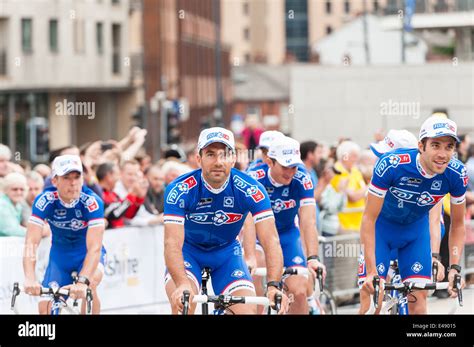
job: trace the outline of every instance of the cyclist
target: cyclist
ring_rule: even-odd
[[[288,137],[282,137],[272,142],[270,146],[265,164],[248,173],[264,186],[270,198],[283,251],[284,263],[285,268],[298,267],[308,267],[313,275],[319,267],[326,271],[318,256],[318,235],[316,227],[316,214],[314,194],[314,189],[311,178],[304,168],[300,155],[300,145],[298,141]],[[306,290],[307,277],[298,275],[288,277],[285,282],[289,293],[293,295],[294,301],[290,307],[289,313],[300,314],[305,314],[309,313]],[[245,253],[251,265],[255,256],[255,235],[250,221],[245,224],[244,235]],[[259,255],[257,265],[259,267],[264,267],[263,257]],[[261,248],[257,243],[257,249],[262,252]],[[305,258],[305,250],[309,257]],[[303,248],[302,239],[306,247]]]
[[[285,135],[278,131],[273,130],[269,131],[266,131],[261,134],[257,148],[259,148],[261,153],[261,157],[256,159],[250,163],[247,169],[247,173],[255,169],[260,166],[265,164],[267,157],[268,150],[271,144],[275,141],[281,138],[285,137]]]
[[[52,167],[52,179],[53,187],[47,189],[35,199],[27,228],[23,261],[25,280],[24,286],[27,294],[40,295],[41,285],[35,277],[36,249],[41,239],[42,230],[45,223],[49,224],[52,234],[52,243],[49,257],[49,261],[42,284],[43,288],[56,285],[70,290],[70,297],[74,299],[85,298],[87,286],[91,288],[94,300],[93,301],[92,313],[100,313],[100,303],[96,290],[103,277],[105,258],[105,250],[102,243],[105,226],[103,202],[93,191],[83,185],[83,168],[80,158],[75,155],[63,155],[55,158]],[[50,310],[48,301],[39,301],[39,314],[47,314]],[[72,284],[71,274],[74,270],[79,273],[76,285]],[[85,312],[85,300],[81,312]]]
[[[201,270],[208,266],[211,270],[213,291],[217,294],[231,294],[241,296],[256,296],[251,277],[242,255],[242,249],[237,237],[248,212],[252,213],[261,242],[266,251],[269,277],[267,296],[272,303],[276,294],[281,292],[281,279],[283,260],[269,198],[262,186],[249,176],[233,168],[236,160],[234,138],[233,133],[223,128],[215,127],[201,131],[198,143],[199,152],[197,159],[202,168],[179,177],[168,186],[165,193],[164,219],[165,229],[165,259],[167,270],[165,277],[166,291],[174,314],[181,312],[183,308],[182,295],[184,290],[188,290],[191,294],[190,300],[200,289]],[[256,306],[239,304],[233,306],[233,313],[256,313]],[[284,294],[280,314],[287,311],[288,299]],[[196,305],[191,305],[191,313]]]
[[[459,141],[456,134],[457,125],[451,120],[429,117],[422,125],[419,135],[418,149],[400,149],[383,154],[375,166],[361,228],[361,241],[363,248],[365,262],[361,262],[359,270],[360,278],[364,280],[360,296],[374,293],[373,280],[375,275],[379,275],[383,282],[387,273],[391,256],[391,250],[398,249],[398,262],[402,281],[429,282],[431,278],[431,261],[429,212],[447,193],[451,193],[451,206],[453,213],[453,232],[450,236],[450,264],[448,278],[450,283],[449,292],[453,298],[458,294],[453,289],[453,276],[461,271],[459,263],[464,241],[465,225],[464,227],[465,197],[467,182],[466,168],[459,161],[453,158],[455,144]],[[426,291],[413,293],[415,300],[409,303],[409,312],[413,314],[426,314]]]

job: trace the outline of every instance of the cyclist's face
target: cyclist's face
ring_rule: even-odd
[[[80,195],[83,183],[83,176],[78,172],[71,172],[63,176],[57,176],[52,179],[52,183],[57,187],[58,193],[60,197],[64,202],[68,203],[80,197]]]
[[[235,154],[228,149],[223,143],[212,143],[212,144],[201,150],[201,154],[198,158],[198,161],[202,168],[203,175],[206,181],[217,188],[224,183],[230,174],[231,169],[234,165],[236,160]]]
[[[274,162],[269,158],[267,162],[271,169],[271,176],[277,183],[285,185],[289,185],[297,171],[297,167],[296,166],[292,167],[285,167],[276,161]]]
[[[425,150],[423,144],[419,142],[420,159],[422,163],[423,167],[429,175],[438,174],[442,174],[446,170],[447,166],[453,155],[455,150],[455,139],[449,136],[443,136],[445,137],[433,138],[428,138],[426,143]]]

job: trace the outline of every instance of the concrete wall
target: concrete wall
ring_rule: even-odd
[[[340,136],[348,136],[364,146],[373,141],[373,133],[378,129],[405,128],[417,135],[423,120],[429,116],[433,108],[444,107],[448,109],[452,119],[457,122],[460,133],[474,133],[474,64],[461,62],[456,66],[452,64],[430,64],[421,66],[363,67],[332,68],[307,65],[296,65],[291,69],[290,88],[290,115],[292,115],[292,135],[299,140],[313,139],[333,144]],[[401,106],[400,102],[415,103],[412,110],[407,109],[397,115],[396,108]],[[389,115],[382,115],[386,109]],[[419,106],[419,112],[415,109]]]

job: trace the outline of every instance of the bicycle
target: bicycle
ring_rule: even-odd
[[[208,295],[207,285],[210,278],[211,268],[205,267],[202,272],[202,287],[200,295],[194,295],[192,303],[201,304],[202,311],[202,315],[209,315],[208,303],[213,303],[215,308],[212,314],[216,315],[235,314],[230,308],[234,304],[248,304],[261,305],[269,308],[268,309],[267,314],[272,314],[272,309],[270,306],[270,300],[265,297],[243,296],[236,296],[220,294],[221,295]],[[189,313],[190,295],[189,291],[184,291],[183,294],[182,302],[184,306],[183,311],[183,315],[187,315]],[[278,312],[281,307],[282,296],[278,293],[275,297],[275,311]]]
[[[56,285],[52,285],[52,286],[48,288],[42,287],[40,291],[40,296],[51,296],[50,303],[50,315],[59,315],[63,309],[70,314],[79,314],[79,311],[68,306],[67,301],[70,292],[69,289],[64,289]],[[25,293],[24,288],[20,286],[18,282],[15,282],[13,286],[11,305],[11,310],[18,314],[15,307],[16,300],[17,296],[21,293]],[[92,314],[92,305],[93,297],[91,289],[87,287],[86,296],[86,314]],[[74,284],[77,280],[77,272],[73,272],[71,275],[73,279]],[[73,303],[73,307],[77,309],[78,303],[76,298]]]
[[[399,274],[396,274],[397,280],[393,279],[392,283],[384,284],[383,287],[385,291],[390,291],[390,293],[385,292],[386,294],[384,298],[385,303],[382,303],[381,314],[389,314],[408,315],[408,297],[414,290],[447,290],[449,286],[449,282],[433,282],[429,283],[401,282]],[[378,301],[380,293],[380,277],[375,275],[373,282],[374,287],[373,304],[372,308],[368,312],[368,314],[373,313],[378,307]],[[458,300],[459,306],[463,307],[463,302],[461,284],[461,276],[457,273],[454,278],[454,285],[455,289],[458,293]]]
[[[323,279],[323,270],[319,267],[316,272],[316,275],[313,289],[314,289],[313,295],[315,299],[320,305],[322,309],[322,314],[337,314],[337,307],[336,303],[332,294],[328,289],[324,288]],[[304,275],[308,276],[309,272],[308,268],[302,267],[292,267],[284,269],[282,278],[284,282],[287,277],[293,275]],[[267,273],[267,269],[262,267],[263,268],[256,268],[253,275],[265,277]]]

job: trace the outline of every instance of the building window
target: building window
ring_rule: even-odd
[[[344,12],[347,14],[351,13],[350,12],[350,2],[346,0],[344,3]]]
[[[248,2],[244,2],[243,5],[243,11],[244,15],[249,15],[249,4]]]
[[[73,21],[74,29],[74,44],[75,52],[78,53],[84,53],[85,51],[85,35],[84,20],[76,19]]]
[[[113,24],[112,27],[112,46],[113,50],[112,57],[112,72],[115,74],[120,74],[120,62],[121,40],[121,25],[119,24]]]
[[[31,53],[33,49],[32,44],[32,19],[27,18],[23,18],[21,22],[22,47],[23,52],[26,53]]]
[[[331,26],[327,26],[326,29],[326,33],[327,35],[331,34],[333,30]]]
[[[330,14],[332,11],[332,5],[331,1],[327,0],[325,4],[326,6],[325,5],[326,14]]]
[[[49,41],[50,51],[56,53],[58,52],[58,20],[56,19],[51,19],[49,22]]]
[[[118,5],[120,2],[120,0],[112,0],[112,5]]]
[[[244,39],[248,41],[249,39],[250,41],[250,29],[248,28],[244,28]]]
[[[103,54],[103,23],[101,22],[97,22],[96,25],[96,42],[97,50],[98,54]]]

